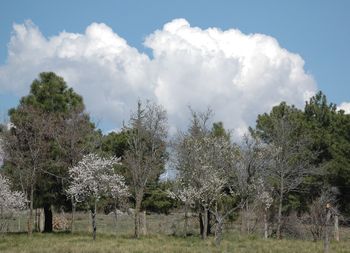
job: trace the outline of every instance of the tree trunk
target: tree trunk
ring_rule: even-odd
[[[96,222],[96,218],[97,204],[95,200],[93,210],[91,210],[92,224],[92,231],[93,239],[95,242],[96,238],[96,229],[97,231]]]
[[[51,233],[53,230],[53,216],[52,212],[51,205],[45,204],[44,207],[44,230],[43,232],[47,233]],[[40,225],[39,226],[40,228]]]
[[[217,221],[215,233],[215,243],[217,247],[221,245],[220,244],[222,239],[223,221],[223,218],[221,217],[217,219]]]
[[[117,211],[117,206],[115,202],[114,209],[114,215],[115,229],[115,231],[116,235],[118,231],[116,230],[118,230],[118,226],[117,222],[118,218]]]
[[[33,224],[34,230],[36,232],[40,232],[39,225],[39,223],[38,218],[39,220],[38,214],[38,210],[37,207],[34,211],[34,217],[33,222],[34,226]]]
[[[329,241],[329,221],[331,217],[331,212],[328,207],[327,209],[326,220],[325,226],[324,237],[324,253],[329,253],[329,246],[330,242]]]
[[[245,219],[245,205],[246,204],[242,205],[241,210],[241,218],[240,216],[241,220],[241,226],[240,230],[241,228],[241,233],[244,234],[246,232],[245,227],[246,224]]]
[[[21,219],[22,218],[18,217],[18,232],[21,232]]]
[[[204,241],[207,237],[208,225],[208,209],[206,208],[204,208],[203,217],[203,229],[202,238]]]
[[[264,238],[267,239],[268,239],[268,222],[267,209],[265,209],[264,214]]]
[[[30,207],[28,221],[28,235],[31,236],[32,236],[33,224],[33,205],[34,191],[34,187],[32,184],[30,191]]]
[[[76,208],[76,204],[73,198],[73,196],[71,200],[72,204],[72,209],[71,224],[71,233],[74,233],[75,229],[75,216]]]
[[[184,219],[185,217],[184,222],[184,237],[186,237],[188,233],[188,207],[189,206],[185,205],[185,215]]]
[[[281,239],[281,232],[282,220],[282,216],[283,200],[283,183],[282,183],[280,195],[279,202],[278,214],[277,221],[277,229],[276,233],[277,239]]]
[[[246,223],[246,233],[249,234],[250,234],[251,230],[250,232],[250,220],[249,205],[247,200],[246,205],[245,215]]]
[[[339,218],[337,214],[335,214],[334,219],[334,238],[338,243],[340,239],[339,236]]]
[[[140,236],[140,212],[141,208],[142,194],[140,193],[136,193],[135,213],[135,218],[134,223],[135,221],[135,227],[134,236],[135,238],[139,238]]]
[[[142,227],[142,235],[147,235],[147,224],[146,215],[146,211],[143,211],[141,217],[142,217],[141,221]]]
[[[210,225],[211,219],[211,214],[209,210],[207,212],[208,217],[207,215],[208,219],[207,220],[207,235],[208,237],[211,233],[211,223]]]
[[[5,232],[3,228],[3,223],[4,225],[5,221],[3,218],[3,206],[0,206],[0,233],[3,234],[1,233]]]
[[[199,220],[200,230],[200,235],[202,236],[204,230],[203,219],[202,214],[203,213],[199,212],[199,217],[198,215]]]

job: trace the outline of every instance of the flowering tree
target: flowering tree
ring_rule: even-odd
[[[128,187],[125,183],[125,179],[122,175],[114,174],[110,179],[109,183],[108,196],[113,200],[114,208],[115,225],[117,230],[117,210],[118,206],[123,205],[127,199],[131,195]]]
[[[192,113],[192,123],[187,133],[180,133],[174,145],[174,157],[173,162],[178,171],[178,179],[182,187],[182,191],[177,191],[178,199],[182,196],[186,196],[185,201],[195,202],[198,209],[203,220],[203,229],[201,230],[202,238],[205,239],[209,230],[208,223],[209,218],[208,215],[210,213],[214,215],[216,223],[216,232],[217,238],[221,238],[222,225],[225,218],[236,209],[234,204],[227,208],[220,204],[224,203],[223,199],[227,198],[232,200],[233,196],[236,191],[237,183],[235,180],[235,157],[236,149],[222,125],[218,124],[210,131],[206,125],[210,117],[210,111],[204,113]],[[217,131],[220,126],[222,131]]]
[[[0,174],[0,231],[4,231],[4,227],[5,228],[7,223],[6,221],[6,217],[12,216],[15,211],[21,210],[25,208],[26,206],[26,200],[25,196],[22,192],[16,191],[11,191],[10,186],[10,181],[5,177]]]
[[[101,157],[96,154],[88,154],[75,166],[69,169],[69,173],[71,181],[71,184],[67,191],[69,195],[74,197],[77,202],[86,202],[90,204],[92,220],[93,235],[93,239],[96,240],[96,216],[97,202],[104,196],[111,196],[115,199],[119,198],[127,194],[128,190],[123,177],[114,172],[114,165],[119,164],[120,158],[105,158]]]
[[[262,177],[259,177],[254,183],[253,185],[255,198],[257,206],[262,208],[263,210],[264,230],[264,238],[267,239],[268,237],[268,213],[269,209],[273,203],[273,198],[272,196],[273,188],[269,188],[266,183]]]
[[[190,185],[186,184],[181,178],[177,178],[179,179],[175,182],[174,187],[172,190],[168,190],[168,193],[167,191],[169,197],[176,200],[180,202],[184,205],[185,210],[185,216],[184,214],[185,219],[184,226],[184,236],[187,236],[188,230],[188,213],[190,209],[195,207],[197,201],[200,200],[200,196],[203,194],[198,189]]]
[[[251,233],[254,229],[258,220],[258,216],[255,215],[257,210],[259,210],[262,206],[260,195],[260,191],[262,191],[262,186],[266,186],[265,173],[266,169],[271,165],[271,159],[269,158],[270,154],[267,145],[262,142],[259,138],[248,135],[244,135],[242,142],[239,146],[236,159],[235,169],[236,171],[237,185],[236,189],[240,199],[244,200],[241,210],[242,225],[241,228],[242,232]]]

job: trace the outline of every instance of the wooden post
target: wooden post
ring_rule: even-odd
[[[71,221],[71,233],[74,233],[75,231],[75,217],[76,207],[76,203],[74,197],[71,197],[72,208]]]
[[[18,232],[21,232],[21,220],[20,222],[21,218],[19,214],[18,219]]]
[[[146,215],[146,211],[143,211],[141,217],[142,217],[141,219],[142,223],[141,221],[142,231],[142,235],[147,235],[147,224]]]
[[[185,208],[184,227],[184,237],[186,237],[188,233],[188,207],[186,202]]]
[[[334,238],[338,243],[339,241],[339,218],[338,214],[335,214],[334,219]]]
[[[267,210],[265,207],[264,216],[264,239],[268,239],[268,221],[267,214]]]
[[[324,235],[324,253],[329,253],[329,243],[330,245],[329,238],[329,223],[331,216],[331,211],[330,209],[331,207],[329,203],[327,203],[326,208],[327,212],[326,213],[326,219]]]
[[[45,223],[44,225],[45,221],[44,209],[41,208],[40,211],[40,221],[39,226],[40,232],[44,231]]]

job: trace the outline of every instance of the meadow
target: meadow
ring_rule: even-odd
[[[258,252],[265,253],[279,252],[292,253],[296,252],[301,253],[310,253],[323,252],[323,244],[321,241],[315,242],[308,240],[294,239],[290,238],[281,240],[272,239],[264,240],[259,232],[251,235],[241,235],[239,231],[239,225],[235,223],[227,224],[223,240],[220,247],[216,247],[214,241],[214,237],[210,236],[206,241],[201,240],[197,230],[195,218],[192,220],[190,231],[193,235],[185,237],[181,234],[183,223],[182,217],[178,214],[164,215],[147,215],[147,228],[148,234],[140,239],[133,239],[133,228],[132,217],[127,215],[120,216],[117,223],[118,228],[117,230],[112,215],[104,215],[100,214],[98,217],[98,232],[96,241],[92,241],[91,234],[90,222],[88,213],[81,213],[77,216],[76,225],[76,232],[72,234],[66,231],[59,231],[49,234],[35,232],[31,239],[23,232],[11,232],[0,236],[0,253],[42,253],[46,252],[55,253],[61,252],[74,253],[130,252],[134,253],[149,252],[167,252],[172,253],[195,252]],[[331,241],[331,252],[337,252],[341,253],[350,252],[350,234],[348,229],[341,228],[341,242]],[[16,229],[17,220],[13,225],[12,229]]]

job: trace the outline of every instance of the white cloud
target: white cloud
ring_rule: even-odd
[[[350,114],[350,102],[345,102],[341,103],[338,107],[337,106],[338,110],[344,110],[346,114]]]
[[[154,52],[152,58],[130,46],[107,25],[94,23],[88,26],[84,34],[77,34],[64,32],[49,38],[44,37],[38,28],[31,22],[14,26],[13,34],[9,44],[7,64],[0,66],[0,91],[12,92],[18,95],[25,95],[28,91],[30,83],[41,71],[54,71],[65,78],[68,84],[84,97],[87,108],[94,118],[115,123],[116,128],[120,127],[123,120],[127,120],[130,112],[134,107],[137,99],[151,99],[164,105],[168,112],[170,122],[173,128],[186,126],[189,116],[188,105],[197,110],[210,106],[215,112],[215,119],[224,121],[226,127],[236,129],[236,133],[242,133],[247,126],[254,124],[257,114],[270,110],[272,106],[283,100],[301,107],[304,102],[316,89],[316,85],[312,77],[304,71],[304,60],[298,55],[281,48],[275,38],[261,34],[245,34],[235,29],[223,31],[217,28],[202,29],[197,27],[191,27],[185,19],[176,19],[164,25],[162,29],[155,31],[146,38],[144,44]]]

